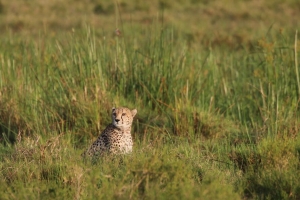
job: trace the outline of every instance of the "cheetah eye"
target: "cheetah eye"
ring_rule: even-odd
[[[113,113],[114,118],[116,115],[116,113]]]
[[[125,116],[126,114],[127,113],[123,113],[122,116]]]

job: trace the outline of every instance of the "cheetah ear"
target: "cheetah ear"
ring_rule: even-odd
[[[131,110],[132,117],[134,117],[137,113],[137,109],[132,109],[134,110]]]

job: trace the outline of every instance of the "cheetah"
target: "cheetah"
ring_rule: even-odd
[[[112,108],[112,123],[108,125],[93,144],[91,145],[89,149],[82,154],[84,156],[90,156],[103,155],[104,153],[115,154],[126,154],[132,152],[132,148],[133,144],[131,134],[131,128],[134,116],[136,115],[137,111],[136,109],[131,110],[127,108],[123,107],[117,108]]]

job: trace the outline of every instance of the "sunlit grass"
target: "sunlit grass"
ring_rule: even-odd
[[[81,199],[111,198],[124,199],[221,199],[258,198],[295,199],[299,198],[299,125],[298,106],[299,98],[295,55],[299,50],[295,48],[294,33],[288,33],[271,30],[265,37],[253,42],[250,48],[236,48],[214,39],[220,43],[204,46],[191,44],[186,34],[157,20],[147,28],[123,25],[125,32],[120,36],[110,35],[87,26],[83,29],[75,29],[56,35],[41,33],[36,38],[7,35],[0,47],[0,129],[1,133],[0,160],[1,199],[39,199],[46,196],[50,198]],[[109,156],[91,161],[82,159],[80,154],[110,121],[110,111],[113,106],[127,106],[139,110],[133,125],[134,153],[126,156]]]

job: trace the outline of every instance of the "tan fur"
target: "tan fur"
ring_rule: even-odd
[[[108,125],[95,142],[91,146],[83,155],[87,155],[91,156],[96,155],[102,155],[103,153],[120,154],[124,154],[132,152],[133,143],[131,135],[131,127],[133,119],[137,112],[136,108],[133,110],[123,107],[118,108],[112,108],[112,123]]]

